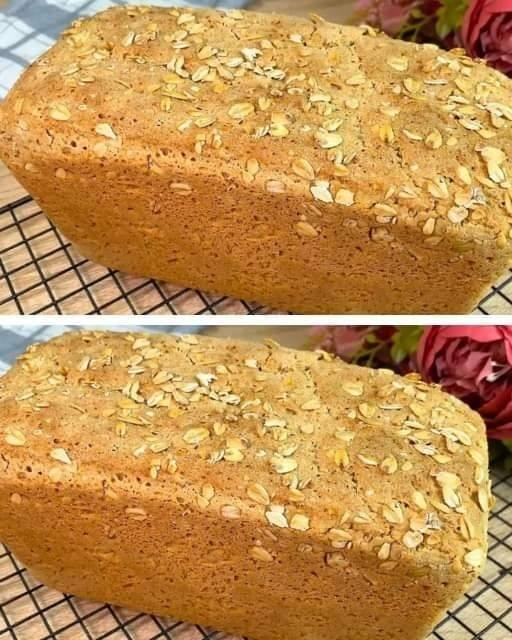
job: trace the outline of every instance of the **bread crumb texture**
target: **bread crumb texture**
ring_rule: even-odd
[[[54,46],[25,72],[0,108],[0,155],[48,214],[88,258],[123,270],[267,303],[285,309],[308,312],[468,312],[511,262],[512,192],[510,178],[512,95],[510,79],[455,50],[447,53],[434,46],[395,41],[367,27],[339,26],[313,16],[310,20],[250,12],[136,7],[117,7],[74,23]]]
[[[487,520],[490,500],[484,427],[480,417],[456,399],[412,377],[348,365],[326,353],[293,351],[269,341],[264,345],[191,336],[74,332],[29,349],[0,382],[0,537],[39,579],[63,591],[157,614],[184,619],[263,640],[279,640],[301,636],[329,640],[420,640],[477,576],[485,561]]]

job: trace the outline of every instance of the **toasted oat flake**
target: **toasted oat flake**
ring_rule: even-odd
[[[200,372],[195,374],[195,376],[199,384],[203,387],[209,387],[209,385],[217,379],[215,375],[210,373],[206,373]]]
[[[292,458],[275,455],[271,459],[270,461],[275,471],[280,474],[286,474],[291,472],[297,469],[297,462]]]
[[[301,405],[301,409],[307,411],[311,411],[316,410],[321,408],[321,404],[319,400],[315,398],[312,399],[307,401]]]
[[[327,532],[327,536],[330,541],[334,543],[341,543],[350,542],[352,539],[352,533],[346,530],[338,528],[332,528]]]
[[[477,485],[479,485],[483,483],[485,479],[486,474],[484,468],[480,467],[476,467],[474,473],[474,480]]]
[[[364,388],[362,382],[346,382],[342,384],[342,389],[350,395],[356,397],[362,396],[364,392]]]
[[[208,45],[206,45],[200,49],[197,54],[197,55],[200,60],[204,60],[207,59],[216,55],[218,51],[214,48]]]
[[[315,172],[312,166],[306,159],[302,158],[296,158],[292,163],[292,169],[295,174],[302,178],[310,180],[314,180],[315,176]]]
[[[265,427],[274,428],[284,427],[287,425],[287,421],[284,419],[275,417],[273,418],[269,418],[264,421],[264,425]]]
[[[455,206],[450,208],[448,212],[447,216],[450,221],[455,224],[459,224],[469,217],[469,211],[464,207],[459,206]]]
[[[332,195],[329,189],[329,182],[321,180],[322,181],[316,181],[312,186],[311,184],[310,190],[315,200],[318,200],[327,203],[332,203],[333,199]]]
[[[341,118],[330,118],[332,119],[325,120],[322,124],[323,129],[324,129],[329,132],[333,132],[337,130],[343,123],[343,119]]]
[[[336,191],[335,197],[335,202],[342,205],[347,206],[352,206],[355,201],[355,197],[353,192],[345,188],[341,188]]]
[[[478,503],[482,511],[486,514],[489,510],[489,498],[487,489],[484,487],[479,487],[477,494],[478,499]]]
[[[418,531],[409,531],[405,533],[402,539],[404,546],[409,549],[414,549],[420,545],[423,541],[424,537],[422,533]]]
[[[124,47],[128,47],[132,45],[134,43],[136,35],[134,31],[130,31],[121,39],[121,43]]]
[[[288,522],[284,514],[280,512],[270,510],[265,513],[265,515],[269,523],[280,528],[288,528]]]
[[[350,77],[345,80],[345,84],[349,86],[358,86],[364,84],[366,81],[366,77],[364,74],[360,73]]]
[[[239,507],[232,505],[222,505],[220,512],[222,516],[227,519],[236,519],[240,518],[241,514]]]
[[[205,128],[215,123],[216,121],[216,117],[211,115],[205,115],[195,118],[194,122],[197,127],[201,128]]]
[[[353,110],[358,109],[360,104],[358,99],[356,98],[348,98],[346,99],[345,100],[345,106],[349,109]]]
[[[456,474],[451,472],[443,471],[436,474],[436,479],[439,484],[443,487],[448,487],[453,489],[457,489],[461,485],[461,481],[460,477]]]
[[[457,168],[457,175],[462,182],[467,185],[471,185],[472,181],[471,176],[471,174],[468,168],[460,164]]]
[[[420,509],[422,510],[426,510],[428,506],[426,500],[424,496],[420,491],[416,490],[414,490],[412,496],[414,504]]]
[[[238,462],[244,460],[244,455],[241,450],[236,448],[229,447],[224,450],[224,460],[231,462]]]
[[[186,431],[183,435],[183,440],[188,444],[196,445],[206,440],[210,437],[210,433],[208,429],[201,427],[193,428]]]
[[[414,94],[420,92],[421,88],[421,84],[419,80],[414,79],[410,77],[407,77],[403,82],[403,84],[405,88],[409,93]]]
[[[398,463],[394,455],[391,454],[384,459],[381,464],[380,467],[384,472],[390,475],[395,473],[398,469]]]
[[[423,136],[421,136],[421,135],[404,128],[403,130],[402,128],[402,132],[409,140],[414,141],[421,141],[423,140]]]
[[[325,562],[329,567],[338,568],[345,568],[349,566],[349,561],[344,557],[342,553],[338,552],[330,552],[325,554],[324,559],[325,557]]]
[[[464,562],[469,566],[473,568],[478,569],[482,566],[485,558],[484,552],[479,548],[471,551],[465,554],[464,558]]]
[[[341,467],[346,468],[350,465],[350,459],[347,450],[343,448],[335,449],[334,456],[334,461],[336,465]]]
[[[295,514],[290,521],[289,526],[293,529],[301,531],[307,531],[309,528],[309,518],[302,514]]]
[[[15,427],[11,427],[7,429],[4,438],[6,443],[12,446],[24,446],[26,443],[26,437],[22,431]]]
[[[61,482],[63,475],[62,469],[57,467],[53,467],[49,469],[48,474],[49,477],[52,482],[57,483]]]
[[[391,57],[387,59],[387,64],[396,71],[403,72],[407,70],[409,65],[407,57]]]
[[[67,106],[63,104],[54,104],[50,109],[50,117],[55,120],[60,121],[68,121],[71,117],[71,113]]]
[[[319,236],[318,232],[312,225],[308,223],[303,221],[299,221],[296,225],[296,230],[299,235],[308,238],[313,238]]]
[[[107,138],[116,140],[117,136],[113,129],[111,125],[107,123],[99,123],[95,128],[95,132]]]
[[[210,73],[210,67],[207,65],[200,65],[192,74],[190,79],[194,82],[200,82],[206,78]]]
[[[434,219],[436,218],[428,218],[425,222],[422,229],[424,235],[431,235],[434,233],[436,220]]]
[[[144,509],[136,507],[127,507],[125,510],[126,515],[133,519],[137,521],[143,521],[147,519],[148,515]]]
[[[460,507],[461,503],[460,499],[457,493],[453,488],[444,486],[442,488],[443,500],[446,506],[452,509],[456,509]]]
[[[282,181],[274,180],[268,180],[265,184],[265,188],[267,192],[272,193],[284,193],[285,191],[285,186],[283,182]]]
[[[50,457],[55,460],[61,462],[65,464],[71,464],[71,459],[65,449],[61,448],[54,448],[50,453]]]
[[[175,191],[180,195],[186,196],[192,192],[192,188],[190,184],[182,182],[173,182],[170,184],[170,188],[174,191]]]
[[[390,556],[391,550],[391,544],[387,542],[383,543],[379,549],[378,554],[377,554],[379,559],[383,561],[388,560]]]
[[[326,149],[330,149],[338,146],[342,143],[343,139],[341,135],[336,133],[319,130],[315,135],[315,139],[320,147]]]
[[[232,118],[238,120],[242,120],[254,114],[255,108],[253,104],[248,102],[241,103],[236,103],[231,106],[228,111],[228,115]]]
[[[270,505],[270,497],[265,487],[258,483],[253,483],[248,486],[246,492],[249,498],[258,504],[263,505]]]
[[[403,510],[400,504],[395,502],[388,505],[383,505],[382,510],[383,515],[385,519],[389,522],[393,524],[402,524],[404,521],[404,515]]]
[[[495,147],[487,146],[482,148],[480,152],[485,161],[489,163],[494,163],[498,165],[502,164],[506,159],[506,154],[502,150]]]
[[[272,562],[274,559],[271,553],[264,548],[260,546],[255,546],[251,548],[250,553],[251,556],[254,560],[266,562]]]
[[[251,158],[247,160],[246,166],[246,170],[253,176],[254,176],[258,173],[260,169],[260,165],[257,159],[253,158]]]
[[[443,139],[441,134],[438,129],[434,129],[425,139],[426,146],[432,149],[439,149],[443,143]]]
[[[389,122],[383,124],[378,127],[378,131],[379,137],[382,141],[386,143],[390,143],[394,142],[395,138],[395,134],[392,126]]]

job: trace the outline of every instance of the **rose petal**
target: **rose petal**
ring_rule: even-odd
[[[427,327],[421,337],[417,354],[418,369],[425,380],[439,383],[444,390],[458,397],[480,413],[488,426],[490,437],[503,438],[509,437],[512,421],[512,327],[504,326],[461,326],[452,327]]]

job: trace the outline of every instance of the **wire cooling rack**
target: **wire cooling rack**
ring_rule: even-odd
[[[0,543],[0,639],[5,640],[124,640],[236,640],[230,636],[196,626],[141,614],[102,604],[92,603],[60,593],[35,581],[22,565]],[[510,640],[512,636],[512,471],[503,469],[503,459],[498,459],[491,467],[493,490],[496,500],[489,523],[489,556],[484,573],[472,588],[437,627],[428,640]]]
[[[95,264],[81,256],[74,246],[65,239],[30,197],[26,196],[0,208],[0,314],[227,314],[259,314],[272,312],[266,307],[222,296],[214,296],[195,290],[177,287],[167,283],[131,276]],[[512,269],[482,300],[475,312],[482,315],[499,314],[512,314]]]

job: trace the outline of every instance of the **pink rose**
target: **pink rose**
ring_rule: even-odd
[[[356,4],[357,10],[364,13],[364,22],[378,28],[393,36],[396,35],[408,20],[412,10],[420,4],[422,0],[358,0]]]
[[[465,15],[462,27],[462,40],[465,48],[469,55],[487,60],[491,66],[508,75],[512,75],[512,0],[471,0],[470,5]]]
[[[434,326],[426,328],[420,340],[417,355],[417,360],[420,373],[425,380],[440,384],[444,390],[460,398],[480,414],[487,424],[489,437],[499,439],[512,438],[512,326]]]
[[[368,334],[374,329],[374,327],[360,325],[362,326],[337,326],[333,327],[325,326],[317,326],[312,329],[311,334],[315,340],[317,348],[333,353],[349,363],[355,357],[362,347]]]

